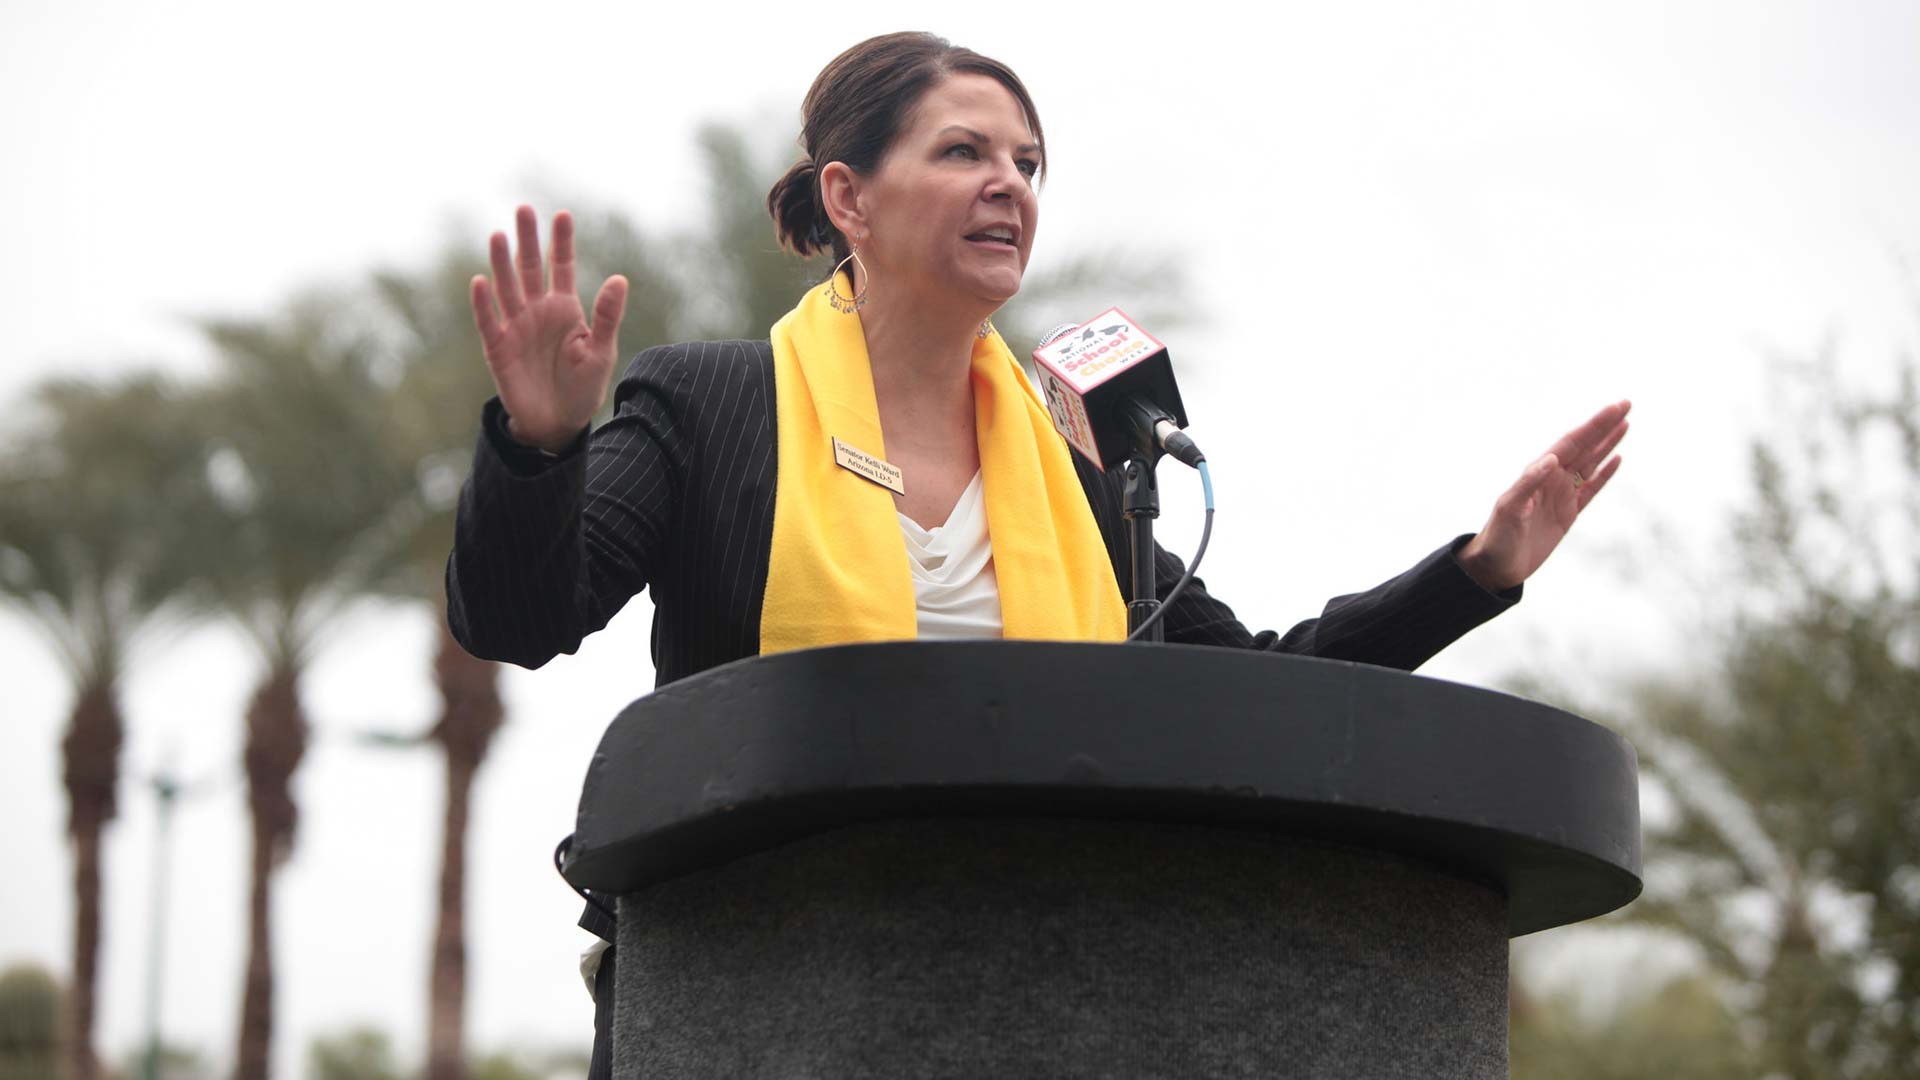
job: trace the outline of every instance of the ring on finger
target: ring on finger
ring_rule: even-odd
[[[1579,470],[1570,468],[1566,470],[1572,478],[1573,487],[1577,490],[1587,482],[1587,478]]]

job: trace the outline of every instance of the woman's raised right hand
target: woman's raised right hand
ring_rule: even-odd
[[[520,256],[515,264],[504,232],[492,234],[489,255],[495,283],[480,274],[470,284],[472,306],[486,361],[508,417],[508,433],[521,444],[557,453],[575,440],[602,404],[616,357],[617,334],[629,285],[619,274],[608,278],[596,296],[590,328],[576,292],[572,218],[565,210],[553,219],[551,283],[542,264],[535,211],[523,204],[515,213]]]

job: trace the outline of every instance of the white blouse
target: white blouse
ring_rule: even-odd
[[[1003,627],[986,514],[982,473],[977,472],[959,498],[944,525],[925,530],[905,514],[898,515],[909,555],[914,585],[919,639],[925,640],[996,639],[1002,637]]]

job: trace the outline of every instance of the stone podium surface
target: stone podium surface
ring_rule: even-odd
[[[747,660],[684,680],[631,704],[611,725],[591,763],[564,872],[574,884],[618,901],[614,1066],[616,1077],[1506,1077],[1507,938],[1613,911],[1640,892],[1636,757],[1620,737],[1577,716],[1507,695],[1359,664],[1195,647],[996,642],[855,645]]]

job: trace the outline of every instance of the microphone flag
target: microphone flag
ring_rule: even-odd
[[[1135,421],[1129,416],[1144,406],[1183,428],[1187,421],[1166,348],[1116,306],[1063,334],[1053,336],[1033,353],[1043,392],[1056,427],[1076,450],[1102,471],[1122,462],[1135,446]]]

